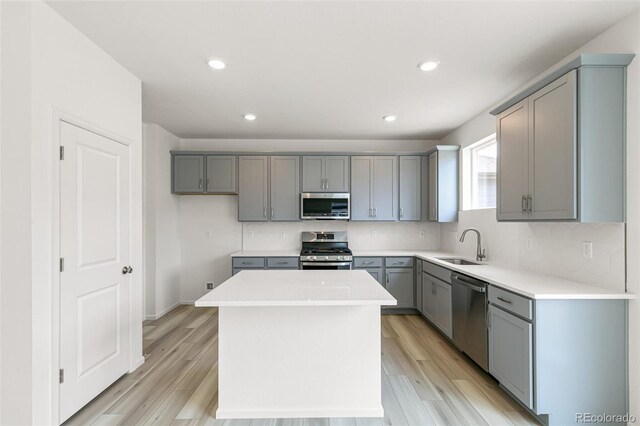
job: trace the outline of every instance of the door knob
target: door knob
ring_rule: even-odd
[[[130,266],[128,266],[128,273],[132,273],[133,272],[133,268]]]
[[[125,265],[122,269],[122,274],[127,274],[128,272],[128,267],[126,266]]]

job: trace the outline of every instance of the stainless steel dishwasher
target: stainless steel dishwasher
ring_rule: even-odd
[[[486,371],[488,371],[488,340],[487,317],[487,283],[479,280],[456,272],[451,273],[453,313],[453,336],[454,344]]]

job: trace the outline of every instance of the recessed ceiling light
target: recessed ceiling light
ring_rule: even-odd
[[[397,118],[397,116],[395,115],[385,115],[384,117],[383,115],[383,120],[385,120],[387,122],[392,122],[396,120]]]
[[[227,67],[226,66],[226,65],[222,60],[214,58],[212,58],[207,61],[208,66],[216,70],[221,70]]]
[[[422,71],[431,71],[437,68],[439,64],[439,61],[433,60],[429,60],[431,61],[425,61],[418,64],[418,68]]]
[[[244,117],[244,119],[249,121],[253,121],[257,118],[255,114],[245,114]]]

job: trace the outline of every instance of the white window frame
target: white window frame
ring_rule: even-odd
[[[494,207],[489,207],[475,208],[472,206],[473,182],[473,172],[472,168],[473,164],[472,158],[475,150],[485,145],[496,142],[497,142],[495,133],[467,146],[462,149],[462,159],[461,178],[462,186],[461,190],[462,198],[461,202],[462,210],[482,210],[496,208]]]

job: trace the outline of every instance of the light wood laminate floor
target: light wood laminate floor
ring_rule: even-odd
[[[179,306],[158,320],[144,322],[144,343],[146,362],[133,373],[125,375],[65,423],[69,425],[136,425],[140,424],[185,425],[327,425],[461,425],[508,425],[537,424],[535,420],[498,387],[497,382],[460,353],[426,321],[417,315],[386,315],[382,317],[382,395],[385,418],[218,420],[214,418],[217,407],[217,308],[196,308],[192,306]]]

